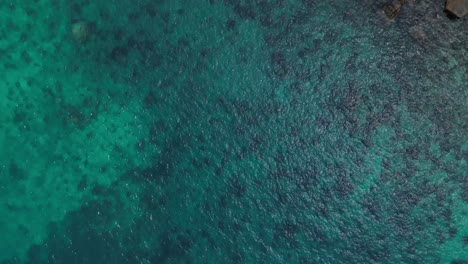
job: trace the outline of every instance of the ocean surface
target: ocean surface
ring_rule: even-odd
[[[468,264],[468,18],[453,20],[444,15],[444,0],[408,0],[395,20],[389,21],[381,11],[386,0],[193,0],[1,0],[0,5],[0,263],[129,264],[189,263],[394,264]]]

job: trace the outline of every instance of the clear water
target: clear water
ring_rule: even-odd
[[[451,21],[443,13],[443,1],[409,1],[395,21],[387,21],[380,12],[385,1],[241,0],[178,1],[148,0],[92,1],[86,0],[1,1],[0,7],[0,263],[424,263],[468,263],[468,114],[468,29],[467,18]],[[80,20],[88,23],[88,41],[77,42],[70,29]]]

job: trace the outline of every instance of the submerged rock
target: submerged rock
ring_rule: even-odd
[[[446,5],[446,10],[457,17],[460,18],[466,15],[467,12],[468,14],[468,0],[447,0]]]

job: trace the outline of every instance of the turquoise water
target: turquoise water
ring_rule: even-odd
[[[443,1],[409,1],[395,21],[386,21],[381,11],[384,1],[244,0],[179,1],[151,0],[90,1],[86,0],[20,0],[0,2],[0,217],[0,263],[348,263],[468,263],[468,92],[468,19],[450,20],[443,13]],[[84,25],[84,34],[72,34],[77,25]]]

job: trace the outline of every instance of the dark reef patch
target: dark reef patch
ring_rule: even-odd
[[[288,68],[288,63],[287,63],[285,55],[281,52],[275,52],[271,54],[270,59],[271,64],[273,69],[274,74],[279,77],[285,77],[288,73],[289,69]]]
[[[234,12],[242,19],[248,19],[252,20],[256,18],[256,13],[254,9],[252,7],[244,5],[238,4],[234,6]]]

